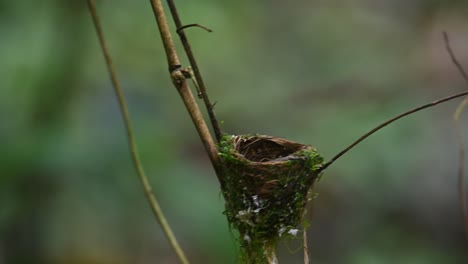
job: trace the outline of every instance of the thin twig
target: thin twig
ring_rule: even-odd
[[[460,205],[463,218],[463,222],[465,235],[468,240],[468,205],[466,199],[466,195],[464,181],[465,163],[465,151],[460,123],[460,117],[464,109],[468,103],[468,96],[459,104],[456,110],[453,115],[457,141],[459,149],[459,155],[458,178],[458,187],[460,199]],[[468,76],[462,64],[458,60],[455,55],[451,47],[449,38],[448,33],[444,31],[443,36],[445,44],[446,49],[453,63],[467,84],[468,84]]]
[[[444,31],[443,34],[444,41],[446,49],[453,63],[456,67],[459,72],[462,76],[465,81],[468,82],[468,75],[464,69],[462,65],[458,60],[455,55],[451,47],[451,46],[449,38],[448,33]]]
[[[396,116],[382,123],[360,137],[347,147],[334,156],[334,157],[322,165],[320,171],[324,170],[346,153],[361,142],[376,132],[390,124],[404,117],[412,114],[427,108],[429,108],[442,103],[464,96],[468,95],[468,91],[467,91],[449,96],[417,107]]]
[[[187,28],[194,27],[202,28],[203,29],[207,31],[208,32],[213,32],[212,30],[207,27],[204,26],[199,24],[193,23],[195,24],[188,24],[180,27],[176,29],[177,34],[178,33],[183,30]]]
[[[214,168],[221,185],[223,188],[223,181],[220,170],[221,170],[220,161],[218,155],[218,149],[212,137],[201,112],[185,77],[180,68],[180,62],[175,49],[174,44],[167,21],[162,4],[160,0],[150,0],[151,5],[157,22],[158,27],[165,50],[172,79],[174,85],[178,91],[185,106],[195,126]]]
[[[165,217],[153,192],[147,176],[146,175],[140,160],[136,141],[133,132],[128,109],[123,93],[122,89],[116,75],[116,72],[113,65],[99,20],[93,0],[87,0],[89,11],[92,17],[95,29],[97,33],[102,51],[104,56],[115,94],[117,98],[127,134],[128,143],[133,163],[144,189],[147,199],[156,218],[163,230],[172,247],[182,263],[187,264],[189,263],[185,255],[171,229]]]
[[[182,29],[188,26],[183,25],[179,16],[177,9],[173,0],[167,0],[173,19],[177,29],[177,32],[179,36],[192,68],[193,68],[194,74],[200,89],[201,95],[208,113],[213,130],[216,138],[218,142],[220,141],[222,134],[220,127],[215,115],[214,110],[214,104],[212,104],[207,93],[206,87],[203,80],[199,67],[194,55],[190,44],[184,31]],[[200,27],[204,28],[211,32],[210,30],[197,24],[190,24]]]

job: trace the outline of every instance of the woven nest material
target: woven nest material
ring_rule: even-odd
[[[310,146],[275,137],[258,135],[254,136],[244,135],[237,136],[225,135],[220,144],[220,156],[223,166],[223,191],[226,201],[226,214],[230,225],[239,231],[242,246],[248,251],[252,251],[252,247],[270,245],[275,244],[283,235],[291,235],[295,236],[301,223],[309,191],[319,175],[319,169],[324,159]]]

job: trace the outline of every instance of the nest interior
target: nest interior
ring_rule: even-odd
[[[309,192],[314,182],[319,175],[319,169],[324,159],[310,146],[275,137],[256,135],[243,135],[237,136],[225,135],[222,139],[220,145],[220,156],[223,166],[223,192],[226,202],[226,214],[230,225],[239,231],[241,244],[250,256],[259,248],[271,247],[282,237],[286,235],[296,236],[297,226],[301,223]]]

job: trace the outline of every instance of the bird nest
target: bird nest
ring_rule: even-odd
[[[248,263],[267,263],[268,253],[267,247],[274,250],[279,239],[285,236],[296,236],[299,224],[302,222],[305,208],[309,195],[309,191],[320,173],[320,169],[323,159],[313,147],[275,137],[258,135],[254,136],[246,135],[235,136],[225,135],[221,140],[219,149],[221,161],[223,166],[223,192],[226,202],[226,214],[230,225],[239,231],[242,248],[246,259],[249,259]]]

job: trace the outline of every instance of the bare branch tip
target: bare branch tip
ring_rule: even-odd
[[[468,82],[468,75],[465,70],[463,66],[458,60],[451,46],[450,39],[448,33],[445,31],[442,32],[446,50],[449,55],[452,62],[455,66],[461,75],[463,79],[467,82]]]
[[[447,31],[443,30],[442,32],[444,39],[444,40],[448,41],[448,35]]]

